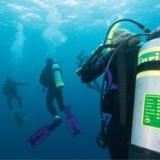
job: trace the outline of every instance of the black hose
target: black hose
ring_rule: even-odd
[[[151,31],[151,30],[142,24],[138,22],[131,19],[127,19],[126,18],[118,20],[112,24],[109,28],[107,32],[103,43],[103,47],[106,48],[104,47],[106,44],[107,39],[108,41],[108,37],[110,33],[110,32],[114,26],[115,25],[118,23],[123,22],[130,22],[136,25],[142,30],[148,35],[147,33],[150,33]],[[110,58],[108,63],[107,64],[105,71],[106,72],[108,71],[110,64],[114,56],[121,47],[131,39],[137,36],[139,36],[143,34],[138,34],[136,35],[131,37],[124,42],[121,43],[112,54]],[[104,95],[104,89],[105,81],[105,77],[104,75],[102,82],[101,92],[100,99],[101,97],[100,101],[100,103]],[[101,106],[100,109],[101,107],[100,114],[101,120],[104,119],[103,116],[103,112]]]
[[[150,34],[145,33],[147,34],[137,34],[128,38],[128,39],[120,43],[119,45],[112,54],[106,66],[105,73],[107,73],[109,69],[110,63],[111,65],[112,60],[116,54],[117,52],[118,54],[118,52],[124,45],[128,44],[128,41],[136,37],[144,36],[148,36]],[[104,95],[105,87],[104,89],[105,83],[105,75],[102,80],[102,85],[101,90],[102,88],[101,93],[101,97],[99,98],[101,98],[100,100],[101,102],[104,97]],[[104,119],[103,114],[102,107],[99,108],[101,108],[100,113],[101,121]],[[109,87],[108,88],[109,90]]]
[[[107,32],[104,40],[103,45],[105,44],[108,38],[108,36],[114,25],[121,22],[130,22],[137,25],[138,27],[146,33],[150,33],[151,31],[151,30],[142,24],[138,22],[131,19],[122,19],[118,20],[112,24],[109,28]]]

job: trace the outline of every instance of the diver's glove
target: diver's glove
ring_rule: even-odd
[[[22,126],[24,122],[24,121],[23,117],[19,114],[18,113],[14,113],[14,116],[16,121],[19,126]]]
[[[153,39],[158,38],[160,37],[160,27],[158,27],[155,31],[151,32],[147,39],[148,41]]]
[[[77,76],[81,76],[82,72],[87,69],[90,65],[96,63],[97,59],[102,55],[102,52],[104,48],[104,45],[102,44],[98,46],[98,47],[92,54],[88,59],[86,62],[87,63],[83,63],[85,64],[76,71],[76,73],[79,75]]]
[[[102,52],[104,48],[104,45],[102,44],[100,44],[92,54],[88,61],[90,61],[87,63],[95,63],[97,61],[100,56],[102,56],[103,53]]]
[[[82,134],[82,129],[80,125],[80,124],[71,111],[72,110],[68,107],[66,107],[65,106],[64,111],[66,118],[67,126],[72,136],[76,136],[77,135]]]

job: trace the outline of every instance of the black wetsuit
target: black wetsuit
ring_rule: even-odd
[[[22,107],[22,101],[20,96],[18,95],[17,91],[17,87],[18,85],[21,86],[26,84],[15,82],[16,81],[12,81],[8,83],[6,83],[3,87],[3,93],[7,98],[7,103],[10,109],[13,110],[12,101],[14,99],[16,99],[17,100],[20,107]]]
[[[48,104],[46,104],[49,111],[53,116],[53,117],[57,115],[57,112],[53,104],[53,100],[56,99],[59,109],[62,111],[64,110],[64,102],[63,97],[62,88],[56,88],[54,80],[53,72],[52,67],[52,65],[48,65],[42,70],[40,78],[40,83],[44,85],[43,81],[44,83],[44,80],[46,84],[45,87],[49,90],[47,91],[46,102]]]
[[[101,101],[102,112],[107,113],[113,114],[110,123],[108,124],[106,137],[107,135],[109,153],[110,153],[112,159],[124,159],[128,158],[128,148],[129,148],[128,144],[130,141],[131,124],[132,118],[133,109],[134,91],[136,72],[137,59],[137,55],[139,50],[139,47],[127,47],[127,48],[119,50],[112,60],[107,74],[105,74],[106,81],[112,80],[112,85],[106,85],[106,92],[103,99]],[[107,64],[109,59],[110,59],[112,53],[110,52],[96,61],[96,63],[93,63],[87,68],[82,71],[81,78],[82,82],[87,83],[93,80],[99,76],[104,73]],[[126,101],[127,115],[126,119],[126,124],[121,124],[120,105],[120,97],[119,95],[123,93],[121,92],[125,92],[123,99],[127,100]],[[124,81],[120,82],[121,78],[123,79],[123,77],[126,77],[125,81],[126,86],[126,90],[123,91],[123,85]],[[125,64],[123,62],[125,69],[125,71],[124,71],[120,69],[122,64],[121,62],[122,58],[124,60]],[[108,75],[109,71],[111,73],[111,77],[109,79]],[[120,59],[118,55],[122,54],[123,52],[123,55]],[[121,87],[122,91],[119,91]],[[107,92],[108,88],[110,90]],[[122,98],[123,94],[121,97]]]

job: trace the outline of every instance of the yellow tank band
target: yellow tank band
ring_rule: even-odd
[[[153,76],[160,76],[160,71],[151,70],[149,71],[144,71],[137,74],[136,79],[143,78],[143,77],[147,77],[150,76],[148,77]]]
[[[120,23],[118,23],[114,25],[108,36],[108,38],[106,44],[112,44],[112,39],[113,41],[115,31],[120,27]]]
[[[60,68],[58,64],[53,64],[52,69],[53,70],[60,70]]]
[[[63,88],[64,87],[64,83],[62,82],[63,83],[60,82],[56,84],[56,88]]]
[[[105,44],[112,44],[113,43],[114,35],[116,31],[120,26],[120,23],[118,23],[114,25],[108,36],[108,38]],[[109,52],[111,49],[109,48],[105,50]]]
[[[138,56],[139,57],[149,52],[153,52],[160,51],[160,47],[151,47],[153,48],[148,48],[141,51],[140,52]]]

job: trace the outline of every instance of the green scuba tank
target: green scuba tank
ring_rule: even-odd
[[[52,68],[53,72],[54,80],[56,88],[60,88],[64,87],[64,84],[61,72],[61,70],[58,64],[54,63],[56,64],[53,64]]]
[[[154,152],[160,156],[160,38],[156,38],[144,44],[140,50],[138,57],[138,62],[136,80],[135,94],[134,105],[133,121],[132,128],[131,143],[133,146],[143,150],[147,151],[147,156],[149,156],[149,152]],[[142,152],[139,153],[142,154]]]

